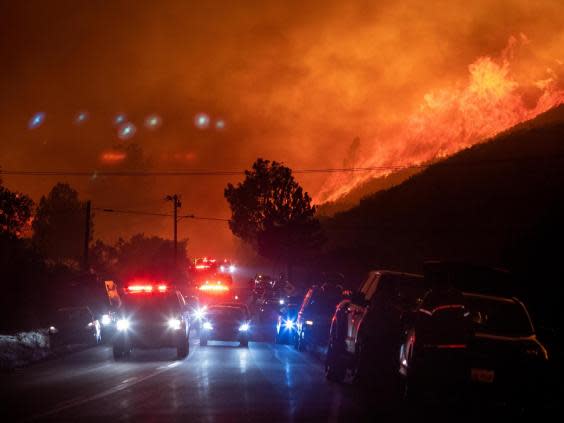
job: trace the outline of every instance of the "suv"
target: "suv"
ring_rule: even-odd
[[[414,311],[426,291],[422,275],[380,270],[370,272],[367,278],[358,291],[338,305],[331,322],[330,339],[326,360],[326,378],[335,381],[343,381],[348,370],[352,370],[353,381],[366,380],[385,382],[391,381],[390,377],[397,379],[397,361],[406,317]]]
[[[128,354],[134,348],[153,348],[176,347],[179,360],[185,358],[189,352],[189,337],[190,321],[189,310],[181,293],[169,285],[162,283],[154,284],[150,283],[136,284],[127,286],[123,300],[123,304],[116,322],[116,331],[113,342],[113,352],[114,358],[119,359]]]
[[[516,298],[472,293],[450,289],[437,292],[430,291],[421,305],[401,347],[399,371],[405,383],[405,397],[409,400],[422,400],[424,395],[434,394],[445,395],[484,394],[488,399],[512,401],[520,407],[532,400],[542,391],[542,381],[548,358],[547,350],[537,339],[534,328],[524,304]]]
[[[342,289],[338,286],[327,284],[320,286],[315,285],[309,289],[304,298],[296,319],[296,330],[294,334],[294,346],[300,351],[305,351],[309,349],[315,350],[319,347],[323,348],[327,347],[332,316],[338,303],[342,300]]]

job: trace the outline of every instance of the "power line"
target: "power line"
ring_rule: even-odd
[[[148,212],[135,210],[107,208],[97,207],[92,207],[93,210],[105,212],[110,213],[127,214],[140,215],[150,216],[165,217],[173,217],[173,214],[168,213],[164,213]],[[179,219],[184,218],[196,220],[219,221],[223,222],[227,222],[231,219],[223,218],[200,216],[198,216],[191,214],[188,215],[179,215],[178,217]]]
[[[412,169],[424,169],[432,166],[439,167],[453,167],[471,166],[517,162],[546,161],[564,159],[564,154],[556,154],[549,156],[536,156],[516,157],[481,160],[469,160],[467,161],[455,160],[447,162],[440,162],[420,164],[400,165],[388,165],[361,167],[323,168],[297,169],[291,171],[295,174],[338,173],[348,173],[382,171],[396,171]],[[0,175],[25,176],[86,176],[91,177],[95,174],[97,177],[108,176],[133,177],[168,176],[241,176],[245,174],[245,171],[229,170],[203,170],[205,169],[179,170],[141,171],[130,171],[126,170],[120,171],[74,171],[52,170],[4,170],[0,169]]]

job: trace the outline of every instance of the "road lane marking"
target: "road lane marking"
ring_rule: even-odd
[[[167,365],[158,367],[156,370],[144,376],[139,377],[135,376],[124,380],[119,384],[105,391],[90,396],[77,398],[66,401],[63,402],[46,412],[36,414],[24,420],[25,421],[33,421],[57,414],[63,411],[80,406],[92,401],[98,400],[126,389],[159,375],[180,365],[183,362],[175,362]],[[187,361],[190,357],[189,357],[183,361]]]

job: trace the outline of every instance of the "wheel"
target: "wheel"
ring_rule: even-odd
[[[325,375],[328,380],[340,383],[344,381],[346,374],[346,367],[343,362],[335,348],[334,341],[331,341],[329,345],[327,354],[326,358],[325,369]]]
[[[113,356],[115,360],[118,360],[124,358],[126,354],[126,350],[123,347],[115,346],[113,348]]]
[[[247,348],[248,346],[248,340],[243,340],[245,341],[240,341],[240,347]]]
[[[204,338],[200,338],[199,345],[202,346],[207,346],[208,342],[208,340]]]
[[[187,339],[183,341],[182,344],[177,347],[177,358],[179,359],[183,359],[187,357],[189,353],[189,344]]]

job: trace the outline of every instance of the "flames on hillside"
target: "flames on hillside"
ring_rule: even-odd
[[[469,75],[466,81],[447,88],[436,89],[425,94],[418,109],[412,112],[400,127],[383,128],[375,139],[370,140],[370,146],[357,144],[348,151],[355,158],[347,157],[344,162],[345,167],[370,168],[375,170],[342,173],[336,174],[329,178],[315,199],[317,203],[336,201],[364,182],[372,178],[384,176],[404,166],[420,165],[439,158],[448,156],[489,138],[515,125],[530,119],[564,102],[564,89],[562,85],[564,72],[564,62],[554,59],[539,72],[536,65],[536,72],[523,71],[515,61],[515,52],[518,47],[529,42],[524,35],[509,38],[508,46],[496,57],[485,56],[478,58],[468,66]]]

